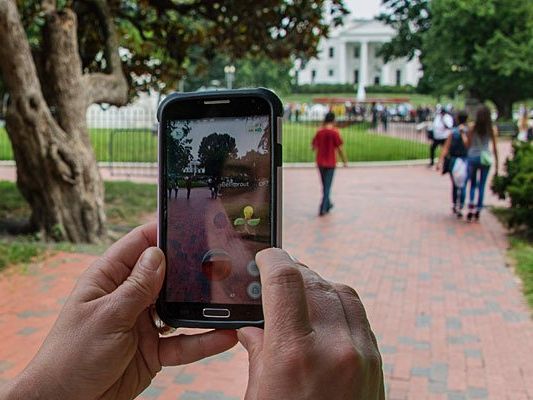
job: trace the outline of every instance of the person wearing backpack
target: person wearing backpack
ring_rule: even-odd
[[[462,211],[464,206],[466,196],[467,170],[467,148],[465,144],[466,140],[466,135],[468,131],[467,122],[468,114],[464,111],[460,111],[456,116],[457,124],[452,130],[451,133],[447,138],[444,144],[437,166],[437,170],[442,170],[442,174],[449,173],[451,178],[452,188],[452,212],[460,219],[463,215]]]
[[[486,105],[483,105],[477,110],[475,124],[468,132],[466,140],[466,146],[468,150],[469,179],[470,183],[469,202],[469,210],[467,217],[467,221],[479,220],[480,214],[484,204],[484,196],[485,186],[490,168],[494,162],[495,172],[497,176],[499,163],[496,141],[497,132],[492,123],[490,111]],[[474,205],[476,191],[478,192],[477,205]],[[489,142],[492,142],[493,155],[491,153],[489,147]]]

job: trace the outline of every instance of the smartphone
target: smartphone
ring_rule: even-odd
[[[166,255],[167,264],[165,281],[156,305],[157,312],[162,321],[171,327],[187,327],[233,329],[245,326],[263,326],[261,282],[255,259],[256,252],[269,247],[281,247],[281,133],[282,103],[272,91],[260,88],[256,89],[211,91],[188,93],[178,93],[168,96],[158,107],[159,135],[159,215],[158,236],[159,246]]]

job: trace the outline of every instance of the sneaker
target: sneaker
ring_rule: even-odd
[[[460,210],[459,209],[456,213],[457,220],[458,219],[462,219],[463,215],[462,211]]]
[[[332,211],[330,210],[333,209],[334,205],[331,203],[330,203],[328,208],[327,211],[328,212]]]
[[[474,216],[474,213],[470,211],[467,213],[467,217],[466,218],[468,222],[471,222]]]
[[[480,215],[480,211],[476,211],[474,215],[474,219],[475,221],[479,221]]]

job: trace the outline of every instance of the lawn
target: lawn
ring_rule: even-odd
[[[30,214],[30,209],[13,182],[0,181],[0,238],[0,270],[8,264],[26,263],[32,259],[46,252],[62,250],[67,251],[78,251],[100,253],[109,243],[103,243],[99,245],[73,245],[69,243],[45,243],[34,235],[24,235],[12,236],[4,233],[9,222],[27,219]],[[152,214],[156,212],[157,206],[157,188],[155,184],[143,184],[128,182],[105,182],[105,205],[111,239],[115,239],[136,226],[143,223]]]
[[[520,277],[522,281],[524,295],[531,309],[533,310],[533,243],[523,238],[521,238],[516,236],[511,238],[510,242],[511,246],[509,252],[510,256],[514,259],[515,263],[516,272]]]
[[[344,145],[349,161],[355,162],[360,161],[391,161],[411,159],[422,159],[428,157],[427,144],[399,138],[386,136],[374,133],[357,125],[352,125],[340,130],[344,141]],[[317,128],[317,124],[307,124],[285,123],[283,129],[283,158],[284,162],[310,162],[314,160],[314,155],[311,146],[311,142]]]
[[[367,124],[360,124],[341,129],[347,154],[350,161],[384,161],[414,159],[427,158],[427,145],[409,140],[381,135],[366,130]],[[148,130],[131,130],[91,129],[90,134],[92,144],[98,161],[133,162],[157,162],[157,138]],[[310,145],[313,136],[317,128],[317,123],[292,123],[286,122],[283,127],[284,162],[312,162],[314,158]],[[0,160],[11,160],[13,156],[6,132],[0,127]]]

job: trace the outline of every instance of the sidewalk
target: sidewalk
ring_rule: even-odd
[[[533,399],[533,323],[516,278],[506,264],[505,256],[507,243],[504,230],[489,212],[482,214],[480,223],[469,224],[453,219],[450,211],[449,177],[440,175],[422,166],[415,167],[339,169],[334,179],[333,196],[335,207],[330,215],[318,219],[319,185],[315,169],[290,169],[285,172],[284,247],[328,279],[345,282],[357,289],[366,307],[372,325],[377,335],[383,357],[389,399]],[[56,316],[76,277],[94,257],[75,254],[60,254],[30,268],[25,274],[9,270],[0,274],[0,380],[14,376],[33,355]],[[231,351],[192,365],[165,369],[140,398],[146,400],[238,399],[243,397],[247,379],[247,363],[245,351],[239,346]],[[487,202],[494,204],[496,200],[490,194]]]

